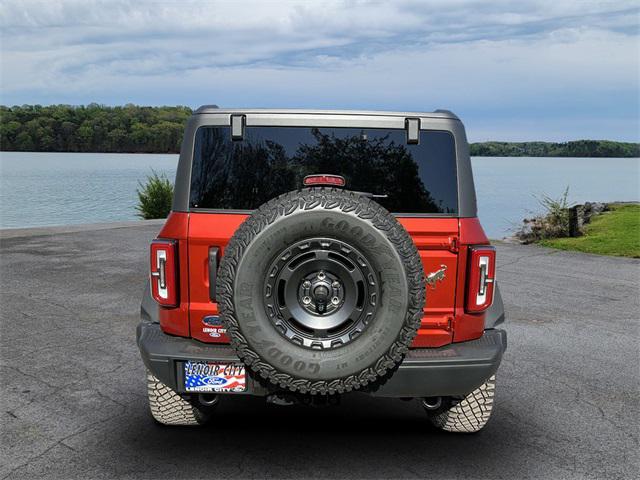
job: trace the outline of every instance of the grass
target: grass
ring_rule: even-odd
[[[603,213],[592,218],[591,223],[585,226],[585,233],[582,237],[570,238],[561,238],[542,240],[538,244],[545,246],[565,250],[570,250],[596,254],[640,258],[640,204],[613,204],[610,211]]]

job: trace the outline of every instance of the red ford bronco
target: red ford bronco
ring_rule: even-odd
[[[172,212],[150,249],[150,278],[142,304],[137,340],[147,371],[150,411],[158,423],[180,425],[202,424],[209,420],[221,396],[256,395],[275,403],[334,403],[342,394],[357,391],[375,396],[420,399],[432,424],[447,431],[472,432],[482,429],[492,412],[496,372],[506,346],[506,332],[495,327],[504,321],[503,305],[495,279],[496,255],[479,223],[467,140],[463,125],[453,113],[440,110],[430,113],[280,110],[224,110],[207,105],[197,110],[187,125],[178,166]]]

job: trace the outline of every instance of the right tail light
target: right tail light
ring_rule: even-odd
[[[494,247],[488,246],[475,246],[469,248],[468,263],[467,285],[466,290],[466,311],[470,313],[478,313],[484,311],[490,307],[493,301],[495,282],[496,252]]]
[[[151,243],[150,254],[150,271],[151,289],[152,295],[158,304],[165,307],[176,307],[178,304],[178,293],[177,242],[173,240],[156,239]]]

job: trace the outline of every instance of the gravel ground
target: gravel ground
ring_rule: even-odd
[[[147,245],[159,228],[157,223],[139,223],[135,226],[100,227],[53,230],[0,232],[0,315],[1,427],[0,478],[267,478],[427,478],[637,478],[639,473],[639,313],[640,261],[570,253],[528,246],[498,245],[498,275],[508,317],[509,347],[499,371],[496,410],[486,429],[475,435],[448,435],[430,427],[418,402],[370,398],[363,395],[346,396],[339,408],[273,407],[256,398],[223,399],[217,424],[201,429],[162,427],[152,422],[147,408],[143,368],[135,343],[135,329],[146,270]]]

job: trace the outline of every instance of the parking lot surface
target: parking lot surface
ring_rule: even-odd
[[[223,398],[215,424],[204,428],[166,428],[153,423],[148,411],[143,368],[135,342],[135,329],[146,273],[148,243],[160,229],[156,221],[135,226],[128,226],[11,232],[0,232],[0,323],[1,421],[0,478],[265,478],[637,478],[639,466],[639,315],[640,261],[562,252],[535,247],[498,244],[498,279],[505,302],[509,346],[498,374],[496,410],[485,430],[475,435],[446,434],[431,427],[417,401],[408,402],[355,395],[345,397],[340,406],[320,408],[272,406],[257,398]]]

